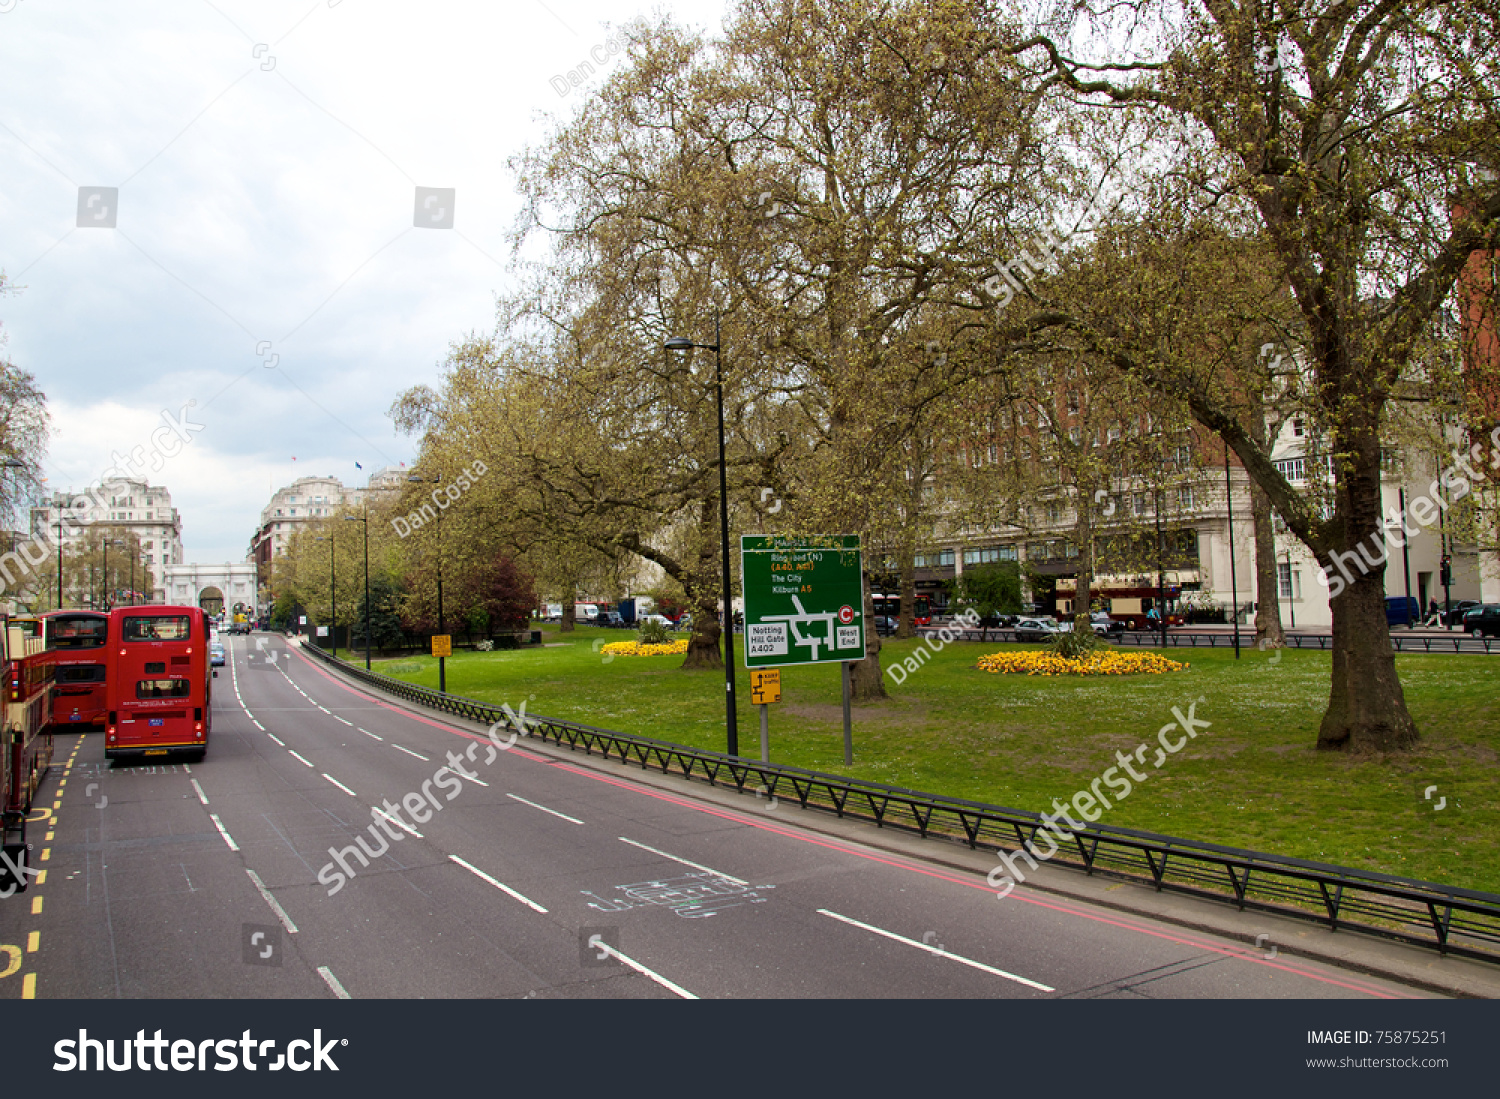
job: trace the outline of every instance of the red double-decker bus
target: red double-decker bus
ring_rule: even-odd
[[[212,671],[209,650],[209,625],[206,613],[199,607],[162,605],[115,608],[109,615],[108,634],[106,759],[122,759],[179,755],[202,760],[210,735]]]
[[[47,612],[42,617],[42,634],[49,660],[54,669],[54,693],[50,722],[55,726],[102,727],[106,723],[107,635],[109,616],[102,612],[73,610]]]
[[[4,837],[1,898],[26,888],[24,868],[28,849],[25,838],[26,818],[36,791],[50,766],[54,741],[48,729],[52,687],[52,668],[46,657],[42,640],[34,635],[33,623],[0,617],[0,655],[5,671],[4,698],[0,706],[0,837]]]

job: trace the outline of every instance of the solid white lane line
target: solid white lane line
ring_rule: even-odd
[[[379,741],[384,741],[384,738],[370,732],[360,727],[356,727],[361,733]]]
[[[1056,991],[1052,987],[947,951],[941,948],[930,945],[822,908],[816,910],[821,914],[867,931],[939,956],[951,959],[984,972],[1046,992]]]
[[[719,876],[737,884],[748,885],[745,880],[723,873],[703,865],[659,850],[655,848],[621,836],[619,839],[624,842],[673,861]]]
[[[416,838],[424,838],[422,834],[410,826],[400,819],[391,816],[378,807],[372,807],[372,811],[380,817],[402,829]]]
[[[398,750],[424,761],[430,761],[428,757],[397,744],[391,745]]]
[[[480,870],[456,855],[449,855],[450,859],[485,881],[540,913],[546,914],[548,910],[540,905],[507,886],[488,874]]]
[[[268,734],[269,738],[279,746],[286,747],[285,743],[273,734]]]
[[[263,725],[253,718],[251,718],[252,723],[259,729],[262,731],[266,731]]]
[[[623,963],[677,995],[685,999],[697,1000],[699,997],[615,949],[595,935],[590,942],[590,946],[603,951],[619,959]]]
[[[322,773],[322,777],[326,779],[331,783],[351,796],[358,797],[353,791],[326,773]]]
[[[327,966],[318,966],[317,972],[338,999],[346,1000],[353,999]]]
[[[291,755],[310,768],[314,767],[314,765],[296,752],[294,750],[288,749],[288,750]]]
[[[512,793],[507,793],[506,796],[532,807],[561,818],[576,824],[582,825],[584,822],[580,820],[526,799]]]
[[[208,805],[209,803],[204,792],[195,778],[190,780],[190,782],[196,793],[202,805]]]
[[[257,890],[268,905],[276,914],[279,920],[290,934],[298,933],[298,928],[254,871],[246,867],[246,872]]]
[[[334,716],[338,720],[348,726],[353,727],[353,723],[342,717],[336,714],[331,716]]]
[[[216,814],[210,814],[210,818],[221,835],[231,850],[238,852],[239,848],[222,823]]]

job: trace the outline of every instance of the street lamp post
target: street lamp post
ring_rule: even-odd
[[[1161,495],[1159,487],[1154,494],[1153,506],[1156,538],[1157,574],[1157,610],[1161,647],[1165,649],[1167,642],[1167,626],[1164,593],[1165,589],[1164,578],[1163,549],[1161,522]]]
[[[57,548],[58,559],[57,564],[58,571],[57,588],[57,609],[61,610],[63,606],[64,594],[64,582],[63,578],[64,568],[63,545],[63,523],[61,517],[61,509],[59,509],[59,518],[56,525],[58,531]]]
[[[331,620],[330,631],[333,656],[337,657],[337,643],[336,594],[336,582],[335,539],[331,532],[327,537],[319,536],[317,541],[328,541],[330,545],[330,578]]]
[[[443,596],[441,520],[444,511],[440,508],[437,513],[437,576],[436,580],[438,620],[438,636],[446,636]],[[445,658],[441,654],[438,658],[439,670],[439,693],[446,693]],[[414,474],[408,477],[408,483],[424,483],[441,484],[441,477],[426,478]]]
[[[1290,627],[1295,629],[1295,607],[1296,589],[1293,582],[1291,550],[1289,546],[1286,553],[1288,581],[1287,579]]]
[[[686,351],[698,348],[714,351],[719,465],[722,575],[722,593],[724,612],[727,755],[738,756],[737,713],[729,529],[727,493],[727,470],[725,440],[720,317],[715,310],[715,342],[711,345],[702,345],[684,337],[672,337],[664,344],[667,351]]]
[[[104,591],[104,605],[106,613],[112,609],[112,602],[107,561],[108,553],[108,547],[112,544],[119,544],[115,539],[102,539],[103,550],[102,555],[102,567]]]
[[[364,526],[364,565],[366,666],[367,670],[371,670],[371,612],[370,599],[368,545],[368,501],[364,506],[365,514],[361,516],[345,516],[346,521],[360,521]]]

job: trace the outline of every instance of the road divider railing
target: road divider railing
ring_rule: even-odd
[[[1333,931],[1351,930],[1436,949],[1441,953],[1500,963],[1500,895],[1357,869],[1112,826],[1089,824],[1075,829],[1049,864],[1231,904],[1236,907],[1318,922]],[[301,650],[334,667],[342,674],[406,701],[483,724],[507,723],[518,735],[651,770],[753,794],[773,805],[794,802],[800,807],[994,852],[1028,850],[1045,828],[1040,814],[780,764],[773,764],[533,714],[518,715],[503,707],[440,692],[369,671],[310,645]]]

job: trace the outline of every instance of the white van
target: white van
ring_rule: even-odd
[[[575,621],[582,621],[586,620],[591,621],[597,618],[599,614],[599,610],[596,604],[589,603],[577,603],[575,606]]]

